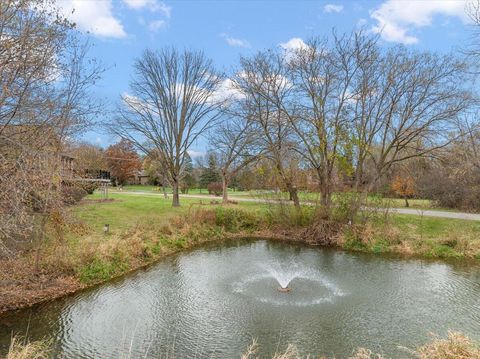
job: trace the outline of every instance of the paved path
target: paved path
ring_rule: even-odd
[[[480,221],[480,214],[459,212],[452,212],[432,210],[425,210],[423,211],[419,209],[399,208],[391,208],[390,211],[396,213],[403,214],[422,215],[432,217],[436,217],[458,219]]]
[[[480,221],[480,214],[457,212],[452,212],[432,210],[425,210],[406,208],[389,208],[388,210],[393,213],[415,215],[421,215],[430,217],[447,218],[467,220]],[[246,198],[239,196],[231,196],[230,199],[234,201],[241,202],[268,203],[278,203],[278,200],[272,200],[257,198]],[[208,200],[216,200],[221,201],[222,197],[213,197],[208,195],[192,194],[190,195],[181,193],[180,198],[192,198]],[[119,193],[123,194],[136,195],[140,194],[144,195],[159,196],[163,197],[163,193],[156,193],[135,191],[124,191],[122,192],[112,192],[115,193]],[[302,204],[309,204],[307,201]],[[171,194],[169,194],[169,198],[171,198]]]

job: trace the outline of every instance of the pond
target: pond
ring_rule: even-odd
[[[237,358],[255,338],[260,346],[259,353],[263,358],[283,349],[290,343],[296,345],[301,353],[342,357],[349,356],[357,347],[365,347],[393,358],[409,357],[408,350],[428,341],[432,332],[444,336],[449,329],[461,331],[473,338],[480,340],[480,267],[473,266],[359,254],[276,242],[242,240],[203,248],[169,257],[147,269],[90,290],[0,319],[0,346],[4,352],[13,333],[28,334],[31,339],[50,337],[57,353],[67,358]],[[289,292],[279,292],[279,286],[288,286]]]

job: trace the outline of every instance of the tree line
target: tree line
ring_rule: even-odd
[[[340,182],[349,183],[352,191],[366,194],[376,189],[385,177],[401,166],[416,159],[435,156],[460,138],[466,125],[477,127],[471,112],[476,103],[469,64],[465,57],[452,53],[445,55],[429,52],[412,51],[402,46],[382,48],[377,37],[362,31],[340,34],[333,31],[327,38],[313,37],[298,49],[288,51],[275,47],[239,59],[237,67],[228,75],[217,71],[203,52],[165,48],[158,51],[147,50],[134,63],[135,72],[128,95],[123,96],[116,116],[108,128],[113,133],[129,141],[147,156],[153,156],[173,188],[173,206],[179,206],[180,183],[187,173],[185,163],[190,148],[202,136],[207,137],[211,149],[216,155],[223,188],[224,199],[228,200],[227,189],[232,179],[244,169],[253,166],[260,161],[269,163],[278,187],[287,190],[295,206],[300,206],[298,194],[298,172],[307,170],[314,178],[321,196],[321,204],[328,209]]]

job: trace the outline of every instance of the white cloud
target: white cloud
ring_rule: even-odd
[[[113,14],[112,9],[112,0],[82,1],[84,0],[58,0],[57,3],[63,14],[71,21],[75,22],[77,26],[80,30],[88,31],[95,35],[100,37],[123,38],[127,36],[122,24]]]
[[[361,27],[365,26],[368,22],[365,18],[360,18],[357,22],[357,27]]]
[[[308,47],[305,43],[301,38],[291,38],[291,39],[284,43],[280,43],[280,47],[281,47],[288,52],[293,52],[300,49],[304,49]]]
[[[122,0],[130,8],[136,10],[140,10],[147,9],[153,12],[160,12],[164,14],[169,19],[171,15],[171,7],[165,4],[164,2],[156,0]]]
[[[150,31],[155,32],[162,28],[166,27],[167,24],[165,20],[156,20],[149,23],[148,27]]]
[[[344,7],[343,5],[327,4],[326,4],[323,9],[324,9],[324,12],[329,13],[334,13],[332,12],[338,13],[342,11],[343,11]]]
[[[443,15],[457,17],[466,22],[468,21],[465,9],[466,2],[463,0],[422,1],[412,0],[387,0],[376,9],[371,12],[370,16],[376,21],[376,25],[372,29],[374,32],[381,33],[381,37],[386,41],[403,43],[404,44],[413,44],[419,42],[418,38],[411,34],[412,30],[423,27],[430,26],[435,15]]]
[[[228,104],[231,100],[240,99],[244,97],[242,93],[237,89],[236,89],[233,81],[229,78],[225,78],[220,84],[216,91],[212,94],[211,101],[219,101],[220,102],[225,100]]]
[[[207,152],[191,150],[187,150],[187,152],[190,156],[193,159],[201,157],[207,154],[205,153]]]
[[[250,46],[249,42],[245,40],[232,37],[224,33],[223,33],[219,35],[223,38],[224,38],[228,45],[235,47],[238,47],[249,48]]]
[[[140,11],[147,10],[152,13],[161,13],[164,19],[159,19],[148,22],[148,29],[152,32],[156,32],[161,29],[166,27],[171,16],[171,12],[172,8],[164,3],[163,1],[157,0],[123,0],[123,2],[127,7],[136,11]],[[141,25],[146,25],[147,23],[143,17],[140,17],[138,20]]]

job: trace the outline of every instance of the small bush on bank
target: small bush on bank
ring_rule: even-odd
[[[77,203],[87,195],[87,192],[83,189],[79,187],[75,186],[62,186],[62,199],[64,203],[68,205],[72,205]]]
[[[99,188],[99,184],[95,182],[80,182],[77,186],[82,189],[89,194],[93,194],[95,190]]]
[[[330,211],[328,215],[329,218],[335,221],[345,223],[349,222],[353,222],[357,214],[360,207],[361,193],[355,192],[344,192],[342,193],[338,193],[335,198],[335,202]]]
[[[258,218],[258,214],[253,212],[237,209],[225,207],[217,207],[215,210],[215,224],[218,226],[223,227],[226,231],[233,232],[244,230],[253,230],[257,229],[261,219]]]
[[[223,187],[222,183],[218,182],[212,182],[207,185],[207,189],[209,193],[210,194],[214,194],[215,196],[219,196],[221,195],[223,191]]]
[[[299,208],[294,208],[296,207],[289,205],[275,204],[270,206],[266,216],[267,224],[275,226],[279,225],[287,227],[304,227],[309,225],[313,223],[317,214],[315,208],[303,206]]]

